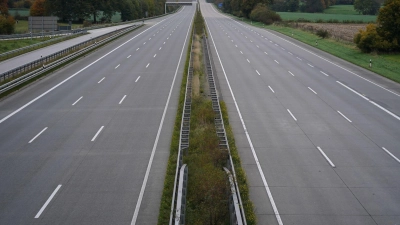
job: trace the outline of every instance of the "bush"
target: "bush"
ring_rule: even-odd
[[[0,34],[10,34],[14,33],[14,27],[15,21],[13,17],[12,16],[8,16],[0,15]]]
[[[325,38],[329,37],[329,32],[327,30],[319,29],[318,31],[317,29],[316,35],[324,39]]]
[[[399,45],[396,40],[391,42],[387,40],[385,40],[379,35],[376,29],[376,25],[374,24],[371,24],[367,25],[366,30],[361,30],[355,35],[354,40],[354,41],[359,49],[364,52],[367,53],[374,51],[381,52],[387,52],[399,50]]]
[[[269,9],[268,8],[268,7],[263,4],[259,3],[261,4],[257,4],[255,8],[251,11],[250,15],[250,19],[254,21],[262,22],[263,23],[269,25],[277,21],[281,21],[282,20],[280,16],[275,12]]]

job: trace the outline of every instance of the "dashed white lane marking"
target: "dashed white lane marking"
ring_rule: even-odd
[[[166,42],[163,42],[164,46]]]
[[[218,57],[219,62],[221,65],[223,73],[228,85],[231,94],[236,108],[238,113],[244,130],[249,144],[255,161],[263,183],[263,185],[270,201],[272,207],[277,220],[279,225],[283,225],[283,223],[271,192],[271,190],[267,181],[255,150],[249,134],[247,130],[246,125],[243,119],[232,89],[227,76],[215,43],[213,37],[206,20],[206,24],[212,41]],[[216,12],[216,11],[213,7],[212,9]]]
[[[263,52],[267,55],[269,54],[267,52]]]
[[[150,64],[149,62],[146,66],[147,69]]]
[[[249,59],[245,59],[249,62],[247,63],[250,63]]]
[[[309,66],[313,68],[314,66],[308,63],[307,63]]]
[[[281,49],[285,51],[285,48],[281,48]]]
[[[333,168],[335,168],[335,166],[329,158],[321,148],[317,146],[317,148],[324,157]]]
[[[244,52],[240,51],[241,54],[244,54],[242,53]]]
[[[102,126],[97,132],[91,140],[92,142],[95,141],[95,140],[102,130],[103,130],[104,126]]]
[[[279,63],[277,60],[274,60],[278,65]]]
[[[317,94],[317,92],[316,92],[311,88],[309,87],[307,88],[315,94]]]
[[[130,55],[126,58],[130,58],[132,56]]]
[[[287,52],[291,55],[294,55],[290,52]]]
[[[80,98],[75,101],[72,105],[73,106],[77,104],[83,97],[82,95]]]
[[[322,71],[319,71],[326,76],[330,76],[329,75]]]
[[[167,37],[167,41],[169,38],[170,37]]]
[[[392,157],[399,163],[400,163],[400,160],[389,151],[384,147],[381,148]]]
[[[47,200],[41,208],[34,218],[39,218],[42,213],[53,198],[61,187],[63,185],[59,184]]]
[[[97,82],[100,83],[106,78],[104,77],[99,81]]]
[[[336,111],[349,122],[351,123],[352,121],[348,118],[342,113],[340,111]]]
[[[151,38],[148,39],[151,40]]]
[[[145,42],[142,44],[145,45],[147,43]]]
[[[280,46],[277,44],[275,44],[275,46]]]
[[[251,43],[254,41],[250,40]]]
[[[139,78],[140,80],[140,75],[135,81],[136,82],[138,82]]]
[[[295,58],[300,59],[298,60],[302,61],[302,59],[298,57]]]
[[[261,74],[257,71],[259,70],[256,70],[257,74],[259,75]]]
[[[161,50],[163,48],[161,47],[158,49]]]
[[[235,45],[236,48],[239,46]]]
[[[31,143],[45,131],[49,128],[47,127],[46,127],[41,131],[28,142],[29,143]]]
[[[121,65],[119,64],[114,68],[116,69]]]
[[[268,86],[270,90],[274,93],[276,92],[271,88],[273,87]]]
[[[257,48],[260,48],[258,47],[260,46],[256,45]]]
[[[137,48],[136,51],[137,51],[141,48]]]
[[[296,122],[297,120],[296,118],[289,109],[287,109],[288,112],[292,117]]]
[[[156,54],[152,57],[155,58],[157,54]]]
[[[123,104],[122,103],[126,97],[128,95],[124,95],[122,99],[120,100],[119,104]]]

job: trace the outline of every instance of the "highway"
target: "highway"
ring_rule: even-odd
[[[209,4],[202,0],[200,6],[209,28],[209,39],[223,99],[227,104],[231,124],[235,134],[236,143],[250,186],[250,195],[255,207],[258,224],[355,225],[380,225],[399,224],[400,215],[400,85],[290,38],[268,30],[253,27],[219,13]]]
[[[0,109],[0,224],[156,224],[173,128],[178,102],[179,91],[190,33],[190,28],[195,8],[186,5],[180,12],[158,19],[73,63],[1,100]]]

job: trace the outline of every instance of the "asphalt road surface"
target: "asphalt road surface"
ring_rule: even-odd
[[[181,12],[163,18],[138,30],[133,32],[93,53],[2,100],[0,106],[0,224],[156,224],[167,162],[172,131],[177,108],[180,84],[182,76],[192,20],[195,10],[194,6],[185,6]]]
[[[249,181],[251,199],[254,203],[259,224],[356,225],[386,225],[400,224],[400,85],[304,44],[282,35],[266,30],[253,27],[220,14],[209,4],[201,0],[201,9],[208,25],[210,33],[209,38],[223,98],[227,105],[241,159]]]

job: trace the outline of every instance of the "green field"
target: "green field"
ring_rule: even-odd
[[[12,8],[14,9],[9,9],[9,14],[14,17],[18,14],[18,15],[23,16],[29,16],[30,14],[30,13],[29,9],[20,9]]]
[[[278,12],[278,13],[284,21],[298,21],[299,19],[304,20],[306,20],[312,22],[320,22],[317,20],[327,21],[332,20],[330,21],[336,20],[339,22],[353,21],[358,22],[369,23],[367,22],[375,23],[377,16],[363,15],[339,14],[334,14],[316,13],[312,13],[290,12]]]
[[[324,10],[324,14],[334,14],[351,15],[361,15],[355,10],[353,5],[334,5]]]

